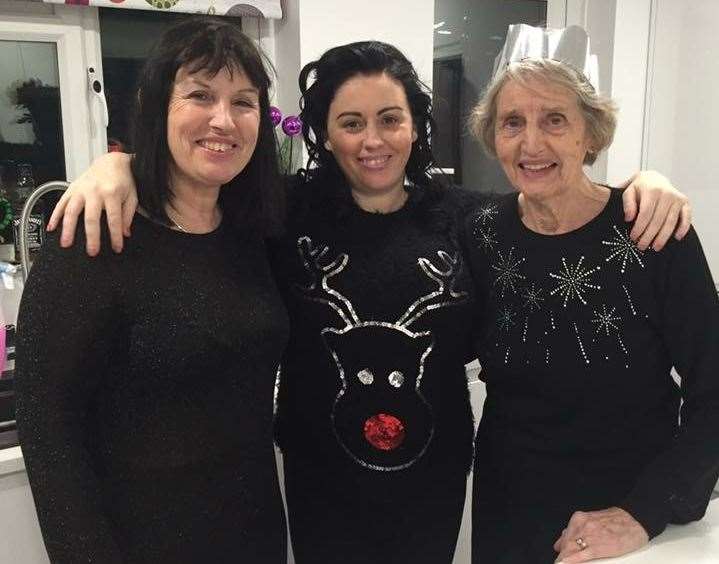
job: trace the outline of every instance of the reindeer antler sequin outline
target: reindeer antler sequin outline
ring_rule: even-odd
[[[425,275],[437,284],[436,290],[417,299],[395,323],[384,321],[360,321],[350,300],[329,286],[329,280],[342,272],[349,262],[349,256],[343,252],[329,261],[327,257],[329,250],[328,246],[315,246],[310,238],[305,236],[298,239],[297,244],[299,253],[310,279],[306,286],[295,286],[305,298],[331,307],[339,316],[346,326],[342,328],[326,327],[320,331],[335,362],[342,385],[333,403],[331,416],[333,433],[345,452],[357,463],[368,468],[381,471],[401,470],[410,466],[423,456],[434,435],[434,417],[431,406],[420,391],[425,362],[434,347],[434,340],[430,331],[412,332],[409,327],[429,311],[462,303],[467,300],[467,293],[454,291],[454,285],[461,269],[461,264],[458,253],[453,256],[441,250],[436,253],[444,267],[437,267],[427,258],[418,258],[418,265]],[[378,327],[398,331],[410,339],[429,338],[429,345],[420,355],[414,392],[427,409],[431,422],[429,433],[420,451],[407,462],[390,466],[371,463],[361,458],[349,448],[338,431],[336,417],[338,406],[348,389],[348,382],[343,364],[337,353],[328,342],[329,334],[344,335],[356,328]]]

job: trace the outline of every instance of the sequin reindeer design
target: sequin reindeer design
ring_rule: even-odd
[[[432,351],[434,340],[430,331],[413,332],[410,327],[429,311],[459,304],[467,300],[467,292],[455,292],[454,288],[461,266],[458,254],[451,256],[442,250],[437,253],[441,263],[439,267],[426,258],[418,258],[420,270],[438,286],[435,290],[417,299],[396,322],[359,319],[350,300],[331,287],[329,281],[345,269],[349,262],[348,254],[343,253],[333,258],[328,257],[328,246],[316,247],[308,236],[298,239],[298,249],[309,277],[309,284],[296,287],[305,298],[325,304],[338,314],[344,327],[327,327],[320,332],[336,364],[341,382],[331,413],[333,431],[341,446],[354,461],[368,468],[381,471],[401,470],[414,464],[426,451],[434,435],[434,414],[420,388],[426,360]]]

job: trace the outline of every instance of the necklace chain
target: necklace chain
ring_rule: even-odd
[[[174,227],[175,227],[180,231],[184,233],[188,233],[188,231],[172,216],[175,215],[180,215],[173,209],[175,208],[171,208],[173,213],[171,214],[169,213],[169,209],[167,215]]]
[[[188,231],[176,220],[168,214],[168,216],[173,225],[180,231],[184,233],[188,233]]]
[[[169,209],[167,215],[171,222],[173,226],[177,228],[180,231],[184,233],[191,233],[176,219],[172,216],[179,216],[179,213],[173,208],[169,208],[172,210],[172,214],[169,213]]]

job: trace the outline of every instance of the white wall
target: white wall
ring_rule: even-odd
[[[693,204],[695,226],[700,235],[715,281],[719,280],[719,191],[715,177],[719,168],[716,134],[719,129],[719,66],[716,55],[715,31],[719,21],[719,0],[694,0],[687,2],[672,0],[567,0],[567,24],[581,24],[588,30],[594,51],[599,55],[602,86],[619,104],[619,121],[615,140],[603,162],[594,167],[594,178],[616,184],[638,169],[655,169],[668,176],[675,185],[688,194]]]
[[[552,27],[563,27],[569,25],[579,25],[585,28],[590,36],[591,51],[598,56],[599,66],[599,83],[600,91],[608,95],[612,94],[612,79],[614,56],[614,49],[616,4],[616,0],[569,0],[566,5],[567,9],[564,22],[558,19],[553,20],[548,18]],[[607,180],[608,156],[606,152],[601,154],[589,171],[590,176],[599,183]]]
[[[299,4],[300,8],[300,57],[302,65],[317,58],[330,47],[360,40],[375,39],[391,43],[400,49],[413,63],[421,79],[431,86],[433,53],[432,41],[434,10],[434,0],[361,0],[361,2],[332,2],[325,0],[301,0]]]
[[[619,122],[614,142],[607,152],[602,154],[589,172],[594,180],[611,184],[620,183],[641,167],[644,109],[651,0],[566,0],[566,20],[562,25],[579,25],[585,28],[590,36],[591,50],[598,56],[600,75],[600,90],[614,99],[619,104]]]
[[[283,3],[284,17],[282,21],[269,23],[260,31],[262,46],[274,61],[278,74],[277,99],[285,113],[297,108],[299,93],[297,78],[302,67],[307,63],[318,58],[322,53],[331,47],[355,41],[375,39],[394,44],[413,62],[421,78],[431,87],[432,71],[432,38],[434,6],[434,0],[364,0],[359,4],[355,2],[331,2],[327,0],[288,0]]]
[[[674,0],[654,0],[646,121],[644,166],[657,169],[669,176],[692,200],[694,213],[694,225],[700,236],[715,282],[719,282],[719,184],[717,177],[719,170],[719,64],[717,57],[716,30],[719,23],[719,0],[693,0],[689,2],[678,2]]]
[[[649,24],[651,13],[651,0],[616,0],[616,11],[613,41],[611,77],[612,75],[611,94],[619,106],[619,119],[614,142],[607,152],[607,182],[614,185],[624,180],[642,167],[642,154],[649,32]]]

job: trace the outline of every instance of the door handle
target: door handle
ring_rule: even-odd
[[[94,67],[88,67],[87,71],[88,79],[88,87],[92,96],[96,97],[99,101],[102,109],[103,125],[106,129],[109,124],[109,117],[107,104],[104,92],[104,86],[98,75]]]

